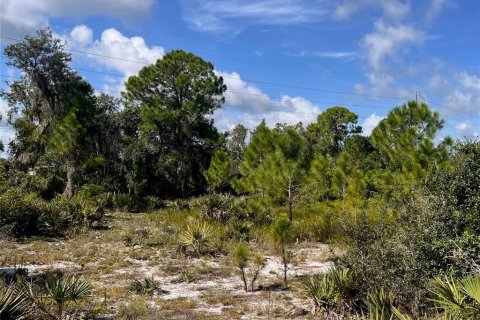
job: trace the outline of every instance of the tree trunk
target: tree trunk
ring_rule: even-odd
[[[66,169],[67,181],[63,194],[65,196],[68,198],[72,198],[74,191],[74,186],[73,182],[76,169],[73,163],[73,161],[67,159],[66,164]]]
[[[287,261],[286,254],[285,246],[283,244],[282,251],[282,257],[284,268],[284,275],[283,279],[284,283],[284,288],[288,288],[287,277],[288,265]]]
[[[244,288],[245,292],[248,292],[247,280],[246,278],[245,269],[243,268],[241,268],[241,272],[242,278],[244,284]]]
[[[290,222],[294,221],[293,220],[293,213],[292,206],[293,202],[292,195],[292,180],[289,176],[288,183],[288,200],[289,218]]]

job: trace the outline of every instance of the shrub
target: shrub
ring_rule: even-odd
[[[244,244],[241,243],[236,246],[235,250],[234,259],[234,264],[239,268],[244,287],[244,289],[247,293],[248,289],[246,273],[246,268],[248,263],[249,257],[249,252],[248,247]]]
[[[141,197],[137,195],[121,194],[116,194],[111,197],[112,199],[112,207],[113,207],[119,210],[135,213],[144,212],[162,208],[165,207],[165,202],[159,198],[154,196]]]
[[[46,212],[47,208],[46,203],[42,200],[38,198],[36,194],[32,193],[24,193],[20,188],[9,188],[0,195],[0,228],[6,231],[6,233],[11,234],[17,237],[22,236],[29,236],[39,233],[40,218],[41,218],[43,212]]]
[[[76,302],[82,299],[91,295],[92,291],[92,286],[89,281],[83,279],[74,275],[67,275],[69,274],[58,277],[54,277],[47,279],[46,284],[46,289],[47,297],[56,303],[57,307],[57,313],[60,318],[64,317],[63,316],[64,308],[68,303],[72,302]]]
[[[180,241],[183,245],[192,247],[194,254],[200,257],[204,250],[210,242],[213,235],[213,228],[205,223],[203,224],[192,224],[188,225],[186,229],[180,233],[179,238]]]
[[[140,280],[136,280],[132,281],[131,286],[130,285],[132,291],[138,294],[147,294],[152,295],[156,293],[160,292],[159,285],[160,285],[159,281],[155,280],[152,276],[147,276],[143,278],[145,279]]]
[[[63,196],[59,195],[49,202],[46,209],[42,213],[40,219],[40,226],[47,234],[54,235],[59,235],[69,228],[76,226],[81,226],[84,222],[84,217],[81,205],[74,199],[69,199]]]
[[[325,274],[310,276],[304,281],[303,286],[305,292],[308,298],[314,303],[315,311],[329,312],[334,310],[339,310],[345,307],[352,298],[353,294],[353,280],[351,271],[348,269],[340,269],[334,268]]]
[[[233,207],[235,201],[235,197],[229,194],[211,194],[199,198],[197,200],[199,204],[202,209],[202,216],[204,219],[216,221],[224,222],[228,221],[231,217]]]
[[[432,283],[430,291],[434,296],[434,298],[430,300],[436,304],[439,309],[443,310],[445,317],[453,319],[480,319],[480,277],[479,275],[459,280],[451,276],[439,277],[435,277]]]
[[[32,306],[30,301],[26,295],[15,285],[11,285],[5,286],[0,282],[0,319],[27,319],[31,317],[33,313]]]

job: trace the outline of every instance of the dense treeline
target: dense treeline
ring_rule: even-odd
[[[448,274],[464,278],[480,270],[480,145],[478,141],[453,141],[448,138],[436,144],[436,135],[445,122],[424,103],[413,101],[392,109],[368,137],[363,134],[355,113],[343,107],[331,107],[318,115],[317,121],[307,126],[279,124],[270,129],[264,121],[250,132],[241,124],[225,134],[217,132],[211,116],[224,102],[225,83],[215,74],[213,65],[190,53],[179,50],[172,51],[128,80],[120,99],[103,94],[95,95],[92,86],[70,67],[71,58],[60,41],[47,28],[21,42],[6,46],[4,52],[9,64],[21,71],[21,79],[8,83],[9,89],[1,93],[11,107],[7,118],[17,132],[9,147],[9,159],[0,161],[0,228],[16,236],[39,234],[57,235],[74,226],[100,226],[105,208],[117,208],[133,211],[152,209],[164,205],[164,200],[212,194],[205,218],[224,222],[228,220],[264,225],[276,220],[276,211],[285,211],[293,228],[294,239],[342,242],[349,250],[337,263],[352,272],[354,281],[348,294],[348,310],[360,310],[367,294],[386,287],[400,300],[405,312],[417,317],[430,306],[423,300],[432,277]],[[230,208],[239,202],[243,213]],[[217,211],[230,200],[229,210]],[[231,200],[234,196],[240,196],[241,201]]]

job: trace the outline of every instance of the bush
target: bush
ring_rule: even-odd
[[[201,255],[210,242],[213,235],[213,231],[212,227],[204,223],[205,224],[196,224],[188,225],[184,231],[180,233],[179,238],[180,242],[184,245],[192,248],[196,256],[201,256]]]
[[[314,303],[315,311],[319,311],[329,313],[332,311],[343,311],[350,303],[353,296],[353,280],[351,271],[348,269],[339,269],[335,268],[324,274],[316,275],[307,277],[303,284],[304,291],[309,299]]]
[[[137,294],[146,294],[153,295],[154,293],[158,293],[161,291],[159,287],[160,285],[159,281],[155,280],[152,276],[147,276],[143,278],[145,279],[139,280],[133,280],[130,286],[132,291],[136,293]]]
[[[151,196],[143,197],[136,195],[120,194],[116,194],[111,197],[112,199],[112,207],[116,208],[116,209],[133,213],[145,212],[158,209],[165,207],[165,202],[157,197]]]
[[[95,200],[82,201],[79,197],[69,199],[61,195],[57,196],[49,202],[42,199],[35,193],[25,193],[22,189],[14,187],[5,190],[0,196],[0,229],[7,234],[17,237],[39,235],[57,236],[63,234],[68,230],[72,228],[78,228],[88,223],[103,217],[103,207],[97,206]]]
[[[43,200],[39,199],[37,195],[33,193],[24,193],[20,188],[10,188],[0,194],[0,228],[7,233],[17,237],[22,236],[29,236],[39,233],[40,229],[39,228],[42,214],[48,210],[46,204]]]
[[[84,217],[81,204],[73,199],[67,199],[66,197],[59,195],[47,204],[47,208],[42,213],[40,219],[40,228],[46,233],[50,235],[59,235],[69,228],[74,227],[80,227],[84,222]]]
[[[202,215],[204,219],[223,222],[223,223],[231,219],[232,210],[234,206],[235,201],[235,197],[229,194],[211,194],[198,198],[198,202],[202,209]]]

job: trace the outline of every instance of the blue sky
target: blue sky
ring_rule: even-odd
[[[416,90],[421,90],[419,97],[427,101],[446,121],[445,129],[439,134],[439,139],[447,135],[459,138],[478,136],[480,129],[480,1],[474,0],[259,0],[180,1],[154,0],[1,0],[1,33],[3,37],[18,38],[41,27],[50,26],[57,35],[67,41],[67,48],[72,51],[73,65],[98,91],[105,90],[114,95],[121,91],[126,78],[174,48],[190,51],[213,63],[218,74],[224,76],[228,89],[225,107],[215,113],[215,123],[220,130],[227,130],[240,122],[253,129],[264,117],[269,124],[302,122],[307,124],[315,120],[317,114],[333,105],[343,105],[358,113],[366,134],[394,107],[414,98]],[[4,57],[0,62],[2,87],[19,74],[16,70],[6,67]],[[15,133],[4,121],[0,128],[0,138],[6,142]],[[8,105],[1,101],[0,112],[5,113]],[[12,41],[1,38],[2,47]],[[88,55],[76,51],[94,53]]]

